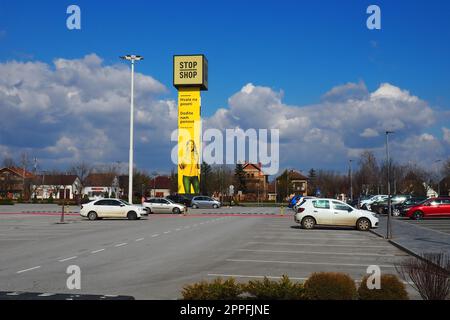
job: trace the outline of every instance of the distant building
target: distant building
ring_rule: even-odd
[[[450,176],[447,177],[442,179],[439,184],[440,195],[445,196],[450,196]]]
[[[78,200],[80,197],[79,191],[81,190],[81,182],[77,175],[52,174],[48,175],[43,174],[35,176],[31,187],[32,197],[35,197],[40,200],[52,198],[55,199]]]
[[[150,180],[150,182],[148,186],[150,190],[150,196],[155,197],[165,197],[171,194],[170,190],[171,188],[171,178],[168,176],[158,176]]]
[[[94,200],[107,197],[114,197],[118,198],[121,194],[119,183],[119,177],[112,173],[94,173],[87,176],[85,183],[83,187],[83,195],[87,195],[90,200]]]
[[[308,178],[298,171],[294,170],[287,170],[287,177],[285,171],[279,176],[276,179],[277,186],[283,186],[284,190],[278,190],[284,192],[278,192],[283,198],[288,190],[288,195],[285,200],[289,199],[296,195],[307,196],[308,184]]]
[[[24,199],[29,199],[31,194],[30,190],[30,186],[34,176],[32,173],[27,171],[22,168],[14,167],[5,167],[0,169],[0,198],[17,199],[21,197]]]
[[[243,166],[244,175],[244,179],[246,190],[243,194],[243,199],[239,200],[252,201],[261,201],[268,200],[268,187],[269,183],[268,180],[268,175],[262,171],[261,163],[256,164],[245,162]]]

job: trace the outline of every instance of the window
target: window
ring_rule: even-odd
[[[94,205],[104,206],[108,206],[109,205],[109,201],[107,200],[101,200],[97,201]]]
[[[333,201],[333,205],[335,210],[350,211],[352,211],[350,207],[346,205],[336,201]]]
[[[169,204],[169,202],[168,201],[164,199],[160,199],[160,203],[163,204]]]
[[[450,199],[444,199],[440,200],[443,201],[441,203],[445,205],[450,205]]]
[[[122,204],[118,201],[114,200],[108,200],[110,206],[119,206]]]
[[[313,202],[312,200],[314,208],[325,209],[330,209],[330,204],[328,200],[314,200]]]

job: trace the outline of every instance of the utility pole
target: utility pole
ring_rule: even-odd
[[[388,201],[388,208],[387,227],[387,231],[386,238],[391,240],[392,236],[391,215],[392,214],[391,201],[390,179],[390,165],[389,144],[389,134],[395,133],[392,131],[386,131],[386,153],[387,173],[387,181]]]
[[[440,177],[438,167],[436,167],[436,175],[437,179],[438,191],[438,198],[440,195]],[[443,160],[441,159],[436,159],[438,160],[435,160],[434,164],[435,162],[435,164],[440,162]]]
[[[352,172],[352,161],[350,158],[349,162],[350,168],[350,200],[353,201],[353,189]]]
[[[131,61],[131,94],[130,117],[130,139],[129,162],[129,174],[128,201],[131,205],[133,202],[133,168],[134,160],[133,162],[134,140],[134,67],[135,61],[143,60],[143,57],[138,55],[128,55],[120,57],[121,59]]]

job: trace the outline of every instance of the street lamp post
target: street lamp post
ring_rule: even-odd
[[[350,200],[353,201],[353,190],[352,173],[352,161],[350,158],[349,162],[350,166]]]
[[[391,199],[390,178],[390,165],[389,144],[389,134],[395,133],[392,131],[387,131],[385,132],[386,136],[386,149],[387,177],[387,181],[388,201],[388,207],[387,228],[387,233],[386,238],[391,240],[392,236],[391,215],[392,211],[391,204]]]
[[[135,61],[143,60],[143,57],[138,55],[127,55],[120,57],[121,59],[131,61],[131,94],[130,117],[130,138],[129,161],[129,177],[128,198],[128,202],[132,205],[133,197],[133,164],[134,136],[134,67]]]

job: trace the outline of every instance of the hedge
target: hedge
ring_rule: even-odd
[[[313,273],[304,284],[306,298],[310,300],[353,300],[357,299],[357,289],[354,280],[349,275],[342,273],[322,272],[320,273]]]
[[[382,275],[380,279],[380,289],[369,289],[367,286],[367,280],[369,276],[365,276],[361,281],[360,286],[358,290],[359,298],[362,300],[407,300],[409,299],[404,283],[397,277],[394,275],[388,274],[386,275]]]

